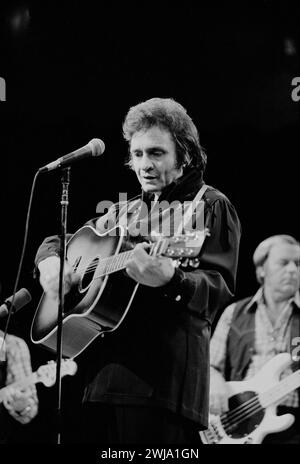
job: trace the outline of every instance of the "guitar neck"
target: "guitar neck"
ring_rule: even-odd
[[[39,380],[36,372],[33,373],[20,381],[17,381],[0,389],[0,404],[2,403],[6,395],[10,388],[14,388],[19,389],[25,388],[30,385],[37,383]]]
[[[128,262],[131,258],[134,250],[128,250],[106,258],[102,259],[97,269],[97,273],[95,278],[103,277],[126,268]],[[155,254],[157,256],[163,253],[165,249],[165,246],[167,239],[165,239],[151,244],[149,250],[149,254],[151,255]]]
[[[97,270],[97,274],[96,277],[102,277],[106,275],[108,275],[126,268],[127,263],[130,259],[132,255],[133,251],[134,250],[130,250],[128,251],[122,252],[113,256],[108,257],[103,259],[100,264]]]
[[[259,397],[260,402],[263,407],[266,407],[280,400],[288,394],[300,386],[300,370],[295,371],[295,372],[283,379],[276,385],[269,390],[260,394]]]

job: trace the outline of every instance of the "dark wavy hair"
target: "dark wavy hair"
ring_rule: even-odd
[[[206,167],[207,159],[206,153],[200,144],[198,130],[184,107],[173,99],[169,98],[152,98],[130,108],[125,118],[123,125],[123,136],[129,143],[134,134],[139,131],[148,129],[154,126],[158,126],[169,131],[174,141],[176,147],[177,161],[178,168],[196,167],[203,173]],[[126,163],[131,166],[131,156]]]

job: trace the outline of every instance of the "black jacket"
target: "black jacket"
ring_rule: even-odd
[[[236,211],[224,194],[209,186],[204,195],[206,224],[210,231],[199,254],[200,264],[198,268],[178,268],[170,282],[165,287],[153,288],[140,285],[128,314],[118,329],[102,339],[95,341],[90,352],[90,374],[84,397],[85,401],[98,401],[119,404],[138,404],[165,407],[198,423],[200,428],[207,426],[208,414],[209,368],[209,346],[211,325],[217,311],[225,307],[234,295],[240,236],[240,224]],[[176,181],[165,188],[159,199],[171,202],[175,200],[182,202],[192,200],[200,189],[203,182],[196,169],[192,169]],[[56,236],[47,238],[39,248],[36,258],[36,263],[58,251],[58,240]],[[88,222],[94,225],[96,220]]]

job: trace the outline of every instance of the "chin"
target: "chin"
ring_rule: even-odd
[[[295,294],[297,292],[297,288],[295,286],[291,285],[285,285],[283,289],[283,290],[285,294],[286,299],[292,298]]]
[[[143,185],[142,184],[142,188],[144,192],[149,193],[160,193],[155,186]]]

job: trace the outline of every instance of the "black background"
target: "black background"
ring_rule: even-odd
[[[299,239],[298,214],[299,104],[291,99],[292,79],[300,75],[299,34],[300,7],[284,2],[261,1],[260,6],[234,5],[203,6],[185,2],[180,6],[164,3],[69,2],[13,2],[1,3],[0,75],[7,82],[6,102],[0,102],[1,198],[1,257],[0,266],[1,300],[13,292],[23,242],[25,222],[33,177],[39,167],[85,144],[94,136],[103,139],[107,148],[101,158],[72,165],[68,217],[68,228],[72,233],[96,213],[96,205],[101,200],[117,201],[119,192],[128,192],[129,197],[140,191],[134,174],[123,166],[128,147],[122,136],[122,122],[129,107],[154,96],[171,97],[183,104],[199,129],[201,142],[208,154],[208,165],[205,180],[228,196],[237,209],[243,229],[236,297],[248,296],[257,289],[251,255],[260,241],[273,234],[288,233]],[[32,294],[34,300],[15,317],[10,330],[27,338],[30,324],[42,290],[32,277],[34,254],[43,237],[60,232],[60,173],[55,171],[38,177],[33,200],[25,258],[18,288],[25,285]],[[54,402],[53,391],[39,386],[41,398],[45,398],[39,418],[17,436],[19,441],[51,442],[53,428],[50,405]],[[31,346],[34,369],[51,356],[41,348]],[[77,400],[76,379],[64,379],[67,393],[71,390]],[[67,431],[66,440],[74,436],[75,423]]]

